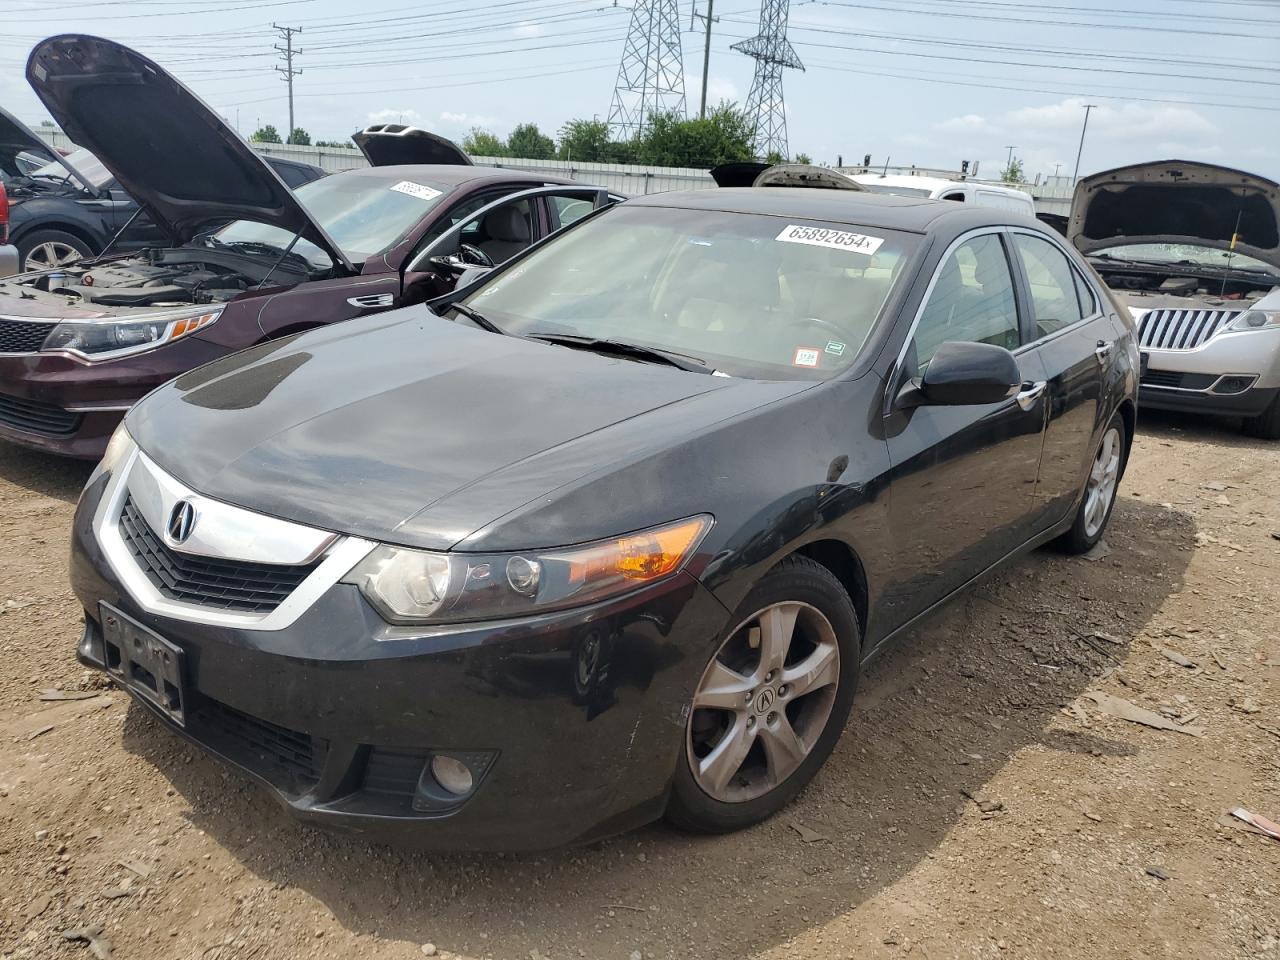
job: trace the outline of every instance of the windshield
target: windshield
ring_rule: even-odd
[[[66,162],[88,181],[86,185],[100,190],[115,179],[113,175],[105,168],[97,157],[86,149],[81,148],[66,156]],[[50,177],[63,180],[69,176],[66,166],[59,162],[53,160],[37,169],[30,175],[36,177]]]
[[[359,264],[389,247],[420,220],[444,194],[443,190],[420,183],[359,175],[336,174],[305,184],[294,191],[297,198],[353,264]],[[264,244],[283,249],[294,237],[288,230],[241,219],[230,224],[215,235],[217,241],[226,244]],[[320,248],[305,240],[299,240],[293,250],[318,266],[327,267],[330,259]]]
[[[1260,271],[1280,275],[1274,266],[1240,253],[1190,244],[1130,244],[1107,248],[1093,252],[1091,256],[1119,260],[1147,261],[1173,265],[1180,264],[1212,268]]]
[[[769,216],[622,204],[569,230],[478,290],[466,303],[511,334],[566,334],[638,344],[695,358],[724,375],[777,380],[822,379],[852,364],[878,318],[886,298],[919,237],[891,230]]]
[[[864,189],[875,193],[927,198],[932,197],[932,190],[925,188],[897,186],[874,181],[856,180],[859,185]]]

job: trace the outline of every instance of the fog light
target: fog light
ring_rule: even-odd
[[[430,772],[440,786],[450,793],[459,796],[464,796],[470,793],[474,786],[474,778],[470,769],[462,762],[452,757],[436,754],[430,764]]]

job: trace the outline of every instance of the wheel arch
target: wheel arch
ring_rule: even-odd
[[[1117,409],[1117,413],[1121,416],[1125,429],[1125,439],[1121,467],[1121,476],[1124,473],[1134,441],[1136,428],[1137,408],[1132,398],[1125,397]]]
[[[803,556],[826,568],[841,584],[849,595],[859,622],[859,627],[865,637],[869,604],[869,591],[865,567],[855,550],[843,541],[834,539],[822,539],[803,544],[797,548],[788,556]]]
[[[95,255],[101,252],[104,244],[81,224],[59,220],[57,221],[37,221],[24,225],[21,231],[10,237],[10,243],[17,245],[30,234],[48,230],[53,230],[69,234],[84,242],[90,249],[91,253]]]

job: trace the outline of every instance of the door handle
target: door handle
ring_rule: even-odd
[[[1015,398],[1022,410],[1027,411],[1033,408],[1045,391],[1047,386],[1047,381],[1039,381],[1037,382],[1024,382],[1020,391],[1016,394]]]
[[[1112,344],[1106,341],[1098,340],[1096,348],[1094,352],[1099,364],[1104,365],[1110,356],[1112,349]]]

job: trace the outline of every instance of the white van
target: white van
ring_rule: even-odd
[[[925,176],[860,174],[849,177],[862,187],[873,192],[948,200],[1021,213],[1029,217],[1036,216],[1033,198],[1021,190],[972,181],[957,181]]]

